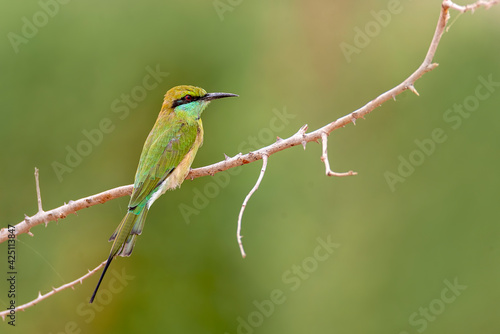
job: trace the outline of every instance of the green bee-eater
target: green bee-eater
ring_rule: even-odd
[[[226,93],[208,93],[202,88],[184,85],[172,88],[166,94],[158,117],[144,144],[137,169],[132,193],[127,213],[108,241],[113,241],[111,250],[102,274],[90,301],[92,303],[104,276],[113,258],[118,255],[125,257],[131,255],[137,236],[141,234],[148,211],[152,204],[167,190],[179,187],[187,175],[194,158],[203,141],[203,128],[200,116],[211,100],[228,97],[233,97],[238,95]]]

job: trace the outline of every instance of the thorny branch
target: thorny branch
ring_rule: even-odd
[[[469,11],[473,12],[480,7],[488,9],[494,5],[498,4],[500,0],[494,0],[488,1],[480,0],[465,6],[458,5],[449,0],[443,0],[440,14],[435,32],[424,60],[417,70],[401,83],[380,95],[362,107],[312,132],[306,133],[307,125],[302,126],[297,133],[286,139],[278,138],[276,142],[258,150],[244,155],[240,153],[233,157],[211,165],[191,170],[186,178],[192,179],[217,173],[262,159],[263,165],[257,182],[243,202],[238,221],[237,234],[238,243],[243,256],[245,255],[241,241],[241,218],[249,198],[259,186],[265,172],[268,158],[273,154],[297,145],[301,145],[305,148],[307,143],[313,141],[317,142],[322,141],[322,151],[321,160],[325,163],[326,176],[342,176],[357,175],[353,171],[338,173],[331,171],[327,153],[327,137],[333,131],[356,121],[371,112],[377,107],[407,90],[419,95],[414,86],[415,82],[426,73],[437,67],[438,63],[432,63],[434,56],[449,19],[449,8],[453,9],[462,13]],[[130,194],[132,190],[132,185],[123,186],[112,189],[65,204],[55,209],[45,212],[42,207],[38,176],[38,168],[35,172],[38,204],[38,212],[30,217],[26,215],[24,220],[14,226],[16,236],[25,232],[32,236],[30,229],[34,226],[64,218],[68,215],[88,207]],[[62,290],[80,283],[101,268],[105,261],[96,268],[80,278],[72,282],[57,288],[44,295],[39,294],[38,298],[21,306],[16,307],[16,311],[24,309]],[[7,241],[9,232],[7,228],[1,228],[0,233],[0,243]],[[6,314],[4,310],[0,315],[4,320]]]
[[[35,305],[39,302],[51,296],[60,291],[70,288],[74,289],[74,286],[78,283],[83,284],[83,280],[89,277],[99,270],[105,265],[107,261],[104,261],[95,268],[93,270],[89,270],[88,273],[77,279],[69,283],[63,285],[57,288],[52,287],[52,290],[47,293],[42,295],[40,291],[37,298],[29,302],[22,305],[16,307],[15,311],[23,311],[27,308]],[[10,310],[0,312],[0,316],[4,320],[7,315],[9,314]]]

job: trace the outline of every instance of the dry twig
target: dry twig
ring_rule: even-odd
[[[41,301],[51,296],[60,291],[70,288],[74,289],[74,286],[78,283],[83,284],[83,280],[91,276],[105,265],[107,261],[104,261],[95,268],[93,270],[89,270],[88,273],[77,279],[69,283],[63,285],[57,288],[52,287],[52,290],[47,293],[42,295],[40,291],[37,298],[29,302],[19,306],[15,307],[15,312],[23,311],[27,308],[35,305]],[[10,313],[10,310],[0,312],[0,316],[4,321],[6,316]]]
[[[262,157],[263,163],[258,179],[256,183],[252,189],[248,194],[245,199],[240,210],[239,217],[238,215],[237,234],[237,239],[240,250],[241,253],[243,258],[246,258],[246,254],[243,247],[241,239],[242,239],[241,232],[241,224],[244,211],[248,202],[250,198],[253,194],[258,188],[262,180],[265,173],[267,166],[268,158],[267,154]]]
[[[324,162],[325,166],[325,174],[328,176],[332,176],[341,177],[348,176],[357,175],[357,173],[352,171],[341,173],[334,172],[330,169],[330,165],[328,157],[327,148],[328,142],[327,137],[328,139],[328,135],[327,133],[323,133],[321,134],[322,146],[322,153],[321,160]]]

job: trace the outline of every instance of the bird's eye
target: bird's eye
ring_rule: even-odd
[[[190,102],[194,99],[193,98],[191,95],[187,95],[184,97],[185,101]]]

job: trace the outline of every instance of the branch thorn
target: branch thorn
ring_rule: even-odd
[[[419,96],[419,94],[417,90],[415,88],[413,84],[411,84],[407,86],[410,91],[411,91],[418,96]]]
[[[434,69],[440,65],[437,63],[432,63],[428,65],[428,69],[429,71]]]

